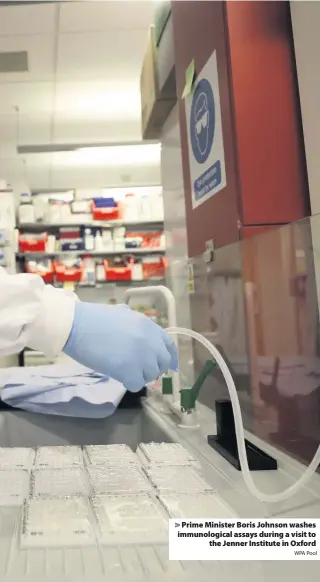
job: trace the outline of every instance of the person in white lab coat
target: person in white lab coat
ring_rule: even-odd
[[[46,285],[40,276],[31,274],[22,274],[10,275],[0,266],[0,357],[20,352],[27,347],[42,352],[48,357],[53,357],[63,352],[84,366],[121,382],[127,390],[138,391],[147,383],[154,380],[168,371],[178,369],[178,359],[176,347],[166,332],[147,317],[135,312],[125,305],[110,306],[79,301],[74,293]]]

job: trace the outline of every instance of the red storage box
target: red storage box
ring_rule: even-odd
[[[63,264],[55,261],[54,266],[54,270],[57,282],[79,282],[82,280],[83,268],[83,264],[81,261],[81,266],[78,268],[73,268],[75,267],[69,268]]]
[[[42,270],[35,268],[30,267],[30,265],[27,261],[25,269],[27,273],[35,274],[40,275],[45,283],[53,283],[54,277],[54,270],[52,262],[50,261],[47,271]]]
[[[94,220],[100,221],[104,221],[116,220],[121,218],[120,206],[118,203],[116,207],[96,207],[94,201],[92,201],[91,204],[91,209],[92,215]]]
[[[147,280],[154,278],[165,278],[167,264],[166,260],[163,256],[159,258],[153,258],[148,261],[144,261],[142,266],[143,268],[143,279]]]
[[[21,253],[34,252],[45,252],[46,250],[47,237],[48,237],[47,233],[43,233],[41,238],[31,235],[23,235],[19,234],[19,250]]]
[[[106,280],[117,281],[128,281],[132,280],[132,268],[133,260],[130,260],[129,264],[125,266],[109,266],[109,262],[106,260],[104,260],[104,265]]]

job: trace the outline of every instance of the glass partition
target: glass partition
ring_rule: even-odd
[[[216,250],[214,261],[208,265],[201,256],[193,259],[194,292],[190,292],[185,272],[179,285],[189,299],[192,328],[207,337],[220,349],[232,372],[239,394],[245,427],[259,437],[305,463],[309,463],[320,441],[320,345],[319,322],[320,268],[320,215],[281,227],[269,228],[259,235],[247,238],[238,243]],[[200,394],[200,401],[213,409],[217,399],[228,398],[228,392],[220,371],[215,371],[206,381]],[[181,379],[192,379],[191,366],[197,374],[209,356],[204,347],[194,344],[191,359],[181,361]],[[178,310],[178,324],[182,324]]]

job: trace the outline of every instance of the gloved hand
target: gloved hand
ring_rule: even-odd
[[[164,330],[147,317],[132,310],[126,305],[108,306],[80,301],[76,303],[73,327],[63,352],[83,365],[95,371],[103,374],[121,382],[127,390],[134,392],[139,390],[147,383],[151,382],[168,371],[178,369],[178,358],[176,346]]]

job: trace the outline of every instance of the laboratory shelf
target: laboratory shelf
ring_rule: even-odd
[[[61,228],[77,228],[81,227],[88,228],[106,228],[110,229],[122,226],[128,229],[157,230],[163,230],[164,226],[164,222],[160,220],[138,221],[132,221],[114,220],[112,221],[93,221],[85,223],[78,223],[74,222],[70,223],[26,223],[20,224],[16,227],[21,231],[48,231],[57,230]]]
[[[83,256],[88,255],[96,257],[114,256],[125,255],[138,255],[147,256],[151,254],[161,255],[165,253],[165,249],[163,247],[159,248],[142,248],[144,249],[137,248],[127,249],[119,251],[90,251],[86,250],[76,251],[59,251],[49,252],[45,251],[41,252],[36,252],[16,253],[16,257],[21,259],[26,258],[30,259],[31,258],[41,258],[45,257],[50,258],[50,257],[69,256],[71,255],[76,256]]]

